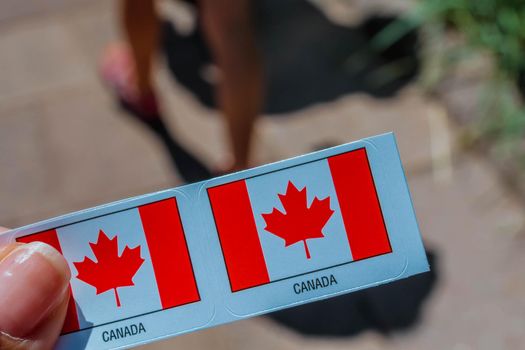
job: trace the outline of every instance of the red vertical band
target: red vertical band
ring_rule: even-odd
[[[186,304],[200,300],[199,294],[187,245],[176,200],[172,198],[138,207],[155,275],[161,302],[164,309]]]
[[[268,283],[270,282],[253,214],[245,181],[239,181],[207,189],[210,200],[224,258],[227,269],[232,292]]]
[[[354,261],[392,252],[387,233],[367,156],[366,150],[363,148],[328,158],[329,165],[344,223],[353,258]]]
[[[37,241],[45,243],[53,247],[62,254],[63,254],[56,230],[50,230],[31,235],[17,238],[17,242],[28,243]],[[75,302],[73,298],[71,286],[69,287],[71,298],[69,302],[66,316],[64,324],[62,330],[61,334],[73,332],[79,330],[79,324],[77,311]]]

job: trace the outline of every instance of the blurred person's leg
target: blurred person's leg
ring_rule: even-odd
[[[141,96],[153,95],[152,74],[153,63],[159,43],[160,31],[160,21],[155,6],[155,0],[123,0],[121,3],[122,26],[128,43],[130,47],[135,66],[136,88]]]
[[[219,87],[216,93],[219,105],[226,119],[233,155],[233,162],[229,170],[239,170],[247,167],[250,150],[251,139],[255,120],[260,111],[263,97],[263,75],[260,57],[257,49],[251,10],[251,0],[200,0],[199,4],[204,28],[216,62],[221,72]]]
[[[247,168],[254,122],[261,106],[262,98],[262,73],[260,59],[257,50],[249,0],[199,0],[199,5],[205,31],[215,59],[221,70],[221,78],[220,85],[216,94],[219,105],[227,123],[233,157],[233,163],[225,167],[227,171]],[[122,22],[127,43],[116,50],[116,54],[108,55],[107,64],[103,64],[103,74],[116,91],[123,107],[132,115],[138,117],[159,135],[167,145],[179,170],[185,170],[177,155],[181,150],[178,144],[174,146],[160,117],[155,96],[152,80],[152,70],[159,39],[159,21],[154,0],[122,0]]]
[[[125,43],[110,46],[103,58],[102,67],[102,75],[107,84],[112,88],[122,108],[149,128],[162,142],[166,148],[176,169],[185,181],[192,182],[212,177],[210,171],[194,156],[173,138],[163,121],[157,102],[152,76],[155,58],[160,39],[160,22],[156,10],[154,0],[121,0],[121,19],[125,39]]]
[[[159,43],[160,31],[160,21],[155,8],[155,0],[120,0],[119,20],[123,33],[123,42],[113,44],[108,47],[103,57],[101,68],[101,73],[104,80],[115,92],[121,104],[129,113],[145,122],[151,120],[160,119],[157,102],[152,80],[152,70]]]

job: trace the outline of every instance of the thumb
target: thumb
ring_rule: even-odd
[[[66,262],[60,253],[50,246],[39,242],[24,244],[16,244],[0,247],[0,350],[15,350],[51,349],[57,340],[65,318],[69,297],[69,287],[70,272]]]

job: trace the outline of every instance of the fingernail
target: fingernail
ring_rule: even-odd
[[[14,248],[0,263],[0,331],[15,337],[23,337],[33,330],[55,307],[59,303],[67,296],[70,273],[68,265],[60,253],[50,246],[39,242],[34,242]]]

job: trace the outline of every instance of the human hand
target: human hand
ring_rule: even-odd
[[[26,244],[17,243],[4,246],[0,246],[0,350],[38,350],[51,349],[57,340],[64,322],[69,298],[69,285],[70,273],[68,265],[60,253],[48,245],[38,242]],[[0,227],[0,233],[6,230]]]

